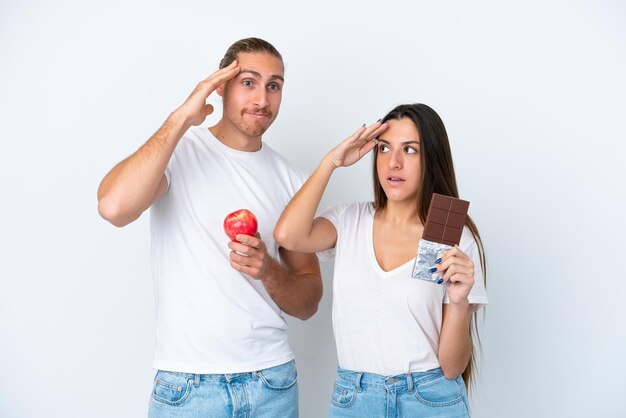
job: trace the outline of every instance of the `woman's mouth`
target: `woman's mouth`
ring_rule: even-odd
[[[396,176],[389,176],[391,177],[387,177],[387,182],[392,185],[398,185],[404,182],[405,181],[403,178]]]

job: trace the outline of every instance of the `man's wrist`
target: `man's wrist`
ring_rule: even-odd
[[[167,120],[167,122],[171,123],[173,127],[180,129],[184,132],[188,130],[191,126],[188,115],[184,111],[181,106],[170,114]]]
[[[283,270],[282,267],[278,261],[272,257],[268,255],[269,259],[267,268],[260,278],[263,283],[268,291],[272,288],[277,286],[281,276],[280,272]]]

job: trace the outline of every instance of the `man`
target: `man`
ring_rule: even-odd
[[[315,255],[291,252],[278,247],[271,233],[280,214],[306,177],[261,140],[262,136],[278,115],[285,75],[282,57],[272,45],[260,39],[249,38],[238,41],[229,48],[220,64],[220,69],[199,84],[184,103],[170,115],[161,128],[136,152],[113,168],[102,181],[98,191],[99,214],[119,228],[136,219],[151,206],[151,261],[157,299],[157,338],[154,368],[158,369],[150,402],[150,417],[298,417],[296,372],[282,312],[306,320],[316,312],[322,293],[319,265]],[[254,236],[238,235],[232,243],[221,228],[225,215],[246,207],[257,216],[260,234]],[[214,109],[205,101],[214,90],[223,98],[223,117],[209,129],[198,127]]]

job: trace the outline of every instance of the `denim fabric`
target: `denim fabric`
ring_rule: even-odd
[[[389,418],[396,417],[400,418],[417,417],[469,417],[465,386],[461,376],[450,380],[445,378],[440,368],[428,371],[394,376],[383,376],[375,374],[350,371],[339,368],[332,396],[329,413],[329,417]]]
[[[201,417],[222,418],[298,418],[298,398],[297,375],[294,360],[282,365],[250,373],[224,374],[195,374],[161,371],[156,374],[150,401],[149,418],[197,418]]]

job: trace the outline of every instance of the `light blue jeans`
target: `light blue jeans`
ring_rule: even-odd
[[[402,418],[415,417],[469,417],[465,386],[461,376],[450,380],[445,378],[440,368],[428,371],[394,376],[383,376],[375,374],[350,371],[339,368],[330,406],[329,417],[389,418],[396,417]]]
[[[294,360],[282,365],[254,372],[233,374],[195,374],[161,371],[156,374],[150,401],[149,418],[197,418],[202,417],[223,418],[298,418],[298,398],[297,375]]]

